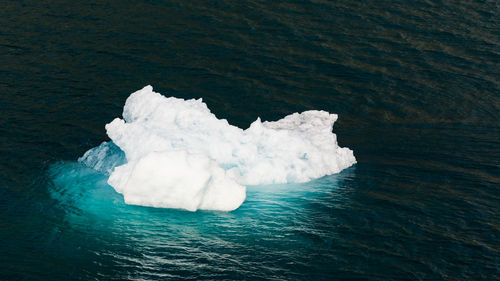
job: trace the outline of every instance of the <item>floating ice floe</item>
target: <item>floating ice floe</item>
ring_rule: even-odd
[[[218,119],[201,100],[187,100],[164,96],[154,91],[150,85],[128,96],[124,107],[123,119],[117,118],[105,126],[111,140],[89,150],[80,158],[80,162],[109,176],[108,183],[118,192],[122,194],[126,203],[145,206],[183,209],[194,211],[198,209],[231,211],[239,207],[246,198],[246,185],[299,182],[306,182],[319,177],[337,173],[357,162],[351,149],[338,147],[336,135],[331,132],[338,115],[315,110],[292,114],[274,122],[262,122],[259,117],[245,130],[231,125],[224,119]]]

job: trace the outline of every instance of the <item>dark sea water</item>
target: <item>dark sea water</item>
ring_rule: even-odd
[[[236,280],[500,280],[500,1],[444,1],[115,1],[0,1],[0,280]],[[234,212],[197,211],[192,212],[125,205],[122,197],[106,184],[105,178],[75,162],[86,151],[108,139],[103,126],[120,115],[127,95],[149,84],[162,94],[184,98],[203,98],[213,113],[244,129],[259,116],[264,120],[276,120],[290,113],[320,108],[340,115],[334,129],[341,145],[352,149],[359,163],[335,175],[327,176],[308,183],[248,187],[246,202]]]

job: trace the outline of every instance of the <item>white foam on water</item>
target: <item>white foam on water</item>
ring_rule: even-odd
[[[109,175],[108,183],[118,192],[122,194],[126,203],[145,206],[183,209],[194,211],[199,209],[229,211],[238,208],[246,198],[246,185],[301,182],[337,173],[357,162],[351,149],[338,147],[336,135],[331,132],[338,115],[315,110],[292,114],[274,122],[262,122],[259,117],[246,131],[231,125],[224,119],[218,119],[201,100],[186,100],[164,96],[154,91],[150,85],[130,95],[124,106],[123,119],[117,118],[106,126],[106,131],[112,142],[106,142],[86,152],[79,160],[86,165]]]

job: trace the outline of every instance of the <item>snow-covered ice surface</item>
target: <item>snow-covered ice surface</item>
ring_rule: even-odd
[[[117,118],[105,126],[111,140],[87,151],[78,161],[109,176],[108,182],[117,192],[122,193],[127,204],[157,207],[186,209],[192,211],[199,209],[229,211],[238,208],[246,198],[246,185],[254,185],[279,183],[305,182],[327,175],[337,173],[357,162],[351,149],[338,147],[336,135],[331,132],[338,115],[315,110],[292,114],[274,122],[262,122],[259,117],[246,131],[231,125],[224,119],[218,119],[201,100],[186,100],[164,96],[154,91],[150,85],[128,96],[123,113],[123,119]]]

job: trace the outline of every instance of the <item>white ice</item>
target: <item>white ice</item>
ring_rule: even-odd
[[[201,100],[186,100],[164,96],[153,91],[152,86],[147,86],[129,96],[124,107],[123,119],[117,118],[105,126],[111,141],[88,151],[78,161],[109,175],[108,183],[118,192],[123,194],[126,204],[183,209],[194,211],[198,209],[231,211],[239,207],[246,198],[246,185],[255,185],[277,183],[304,182],[327,175],[337,173],[357,162],[351,149],[338,147],[336,135],[331,132],[338,115],[315,110],[292,114],[274,122],[261,122],[260,117],[245,130],[231,125],[224,119],[218,119]]]

